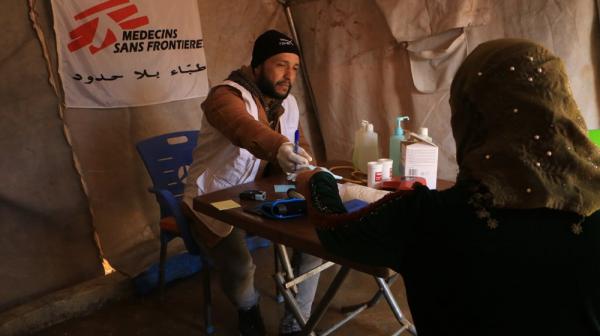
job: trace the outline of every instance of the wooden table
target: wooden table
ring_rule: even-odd
[[[390,291],[389,285],[394,279],[394,272],[384,267],[376,267],[354,262],[332,254],[325,250],[318,238],[314,228],[307,217],[284,220],[278,220],[261,217],[247,211],[261,203],[257,201],[241,200],[238,195],[245,190],[255,189],[266,191],[268,200],[287,198],[286,194],[273,192],[275,184],[290,184],[282,177],[259,180],[203,195],[194,198],[193,206],[195,210],[222,221],[273,241],[276,245],[276,251],[285,251],[284,245],[342,265],[323,298],[315,308],[307,322],[300,314],[294,299],[291,288],[297,283],[297,279],[307,275],[292,276],[289,267],[287,274],[277,273],[275,279],[278,287],[282,292],[288,305],[303,328],[303,335],[311,334],[347,275],[351,268],[374,276],[380,289],[371,300],[359,305],[342,321],[319,335],[326,335],[334,331],[351,318],[377,301],[383,295],[402,327],[394,335],[407,331],[416,334],[414,326],[404,317]],[[226,200],[233,200],[240,203],[243,207],[221,211],[214,207],[211,203]],[[445,188],[452,183],[441,182]],[[280,253],[280,257],[288,257]]]

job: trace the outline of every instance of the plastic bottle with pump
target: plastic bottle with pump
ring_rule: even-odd
[[[404,131],[401,125],[402,121],[409,120],[409,116],[402,116],[397,118],[396,119],[396,127],[393,134],[390,136],[389,147],[389,158],[393,160],[393,164],[392,173],[393,176],[399,176],[404,174],[404,171],[401,160],[402,156],[402,142],[406,141],[406,138],[404,134]]]

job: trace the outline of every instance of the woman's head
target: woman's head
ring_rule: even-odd
[[[451,123],[456,143],[459,180],[476,180],[485,185],[493,194],[495,206],[511,208],[535,208],[544,207],[568,210],[587,215],[600,208],[600,197],[595,195],[600,188],[600,152],[588,139],[585,123],[573,98],[566,73],[562,61],[543,47],[526,40],[516,39],[500,39],[481,44],[467,58],[459,69],[452,83],[450,101],[452,113]]]

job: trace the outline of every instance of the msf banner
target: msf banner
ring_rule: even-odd
[[[176,5],[169,1],[141,0],[51,0],[59,61],[59,70],[65,95],[66,106],[80,108],[103,108],[147,105],[204,96],[209,92],[203,41],[199,13],[196,0],[177,0]]]

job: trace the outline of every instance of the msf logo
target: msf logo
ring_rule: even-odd
[[[73,16],[75,20],[82,20],[87,19],[89,20],[69,32],[71,40],[67,47],[71,53],[89,45],[88,49],[93,54],[115,43],[117,40],[115,33],[109,28],[105,30],[103,39],[99,46],[92,44],[95,37],[98,32],[98,28],[101,16],[105,21],[107,16],[120,26],[122,29],[127,30],[135,29],[148,24],[149,20],[147,16],[139,16],[130,18],[138,13],[138,7],[133,4],[123,5],[129,3],[129,0],[108,0],[93,6]],[[99,14],[105,12],[103,17]]]

